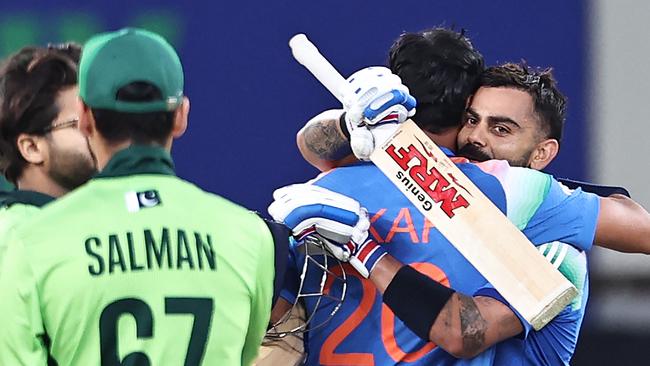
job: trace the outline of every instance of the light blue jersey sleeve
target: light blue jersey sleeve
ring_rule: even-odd
[[[526,168],[510,167],[506,161],[493,161],[476,164],[484,171],[495,176],[501,183],[506,193],[507,209],[507,216],[534,244],[538,245],[556,240],[571,244],[581,250],[588,250],[592,247],[600,206],[599,196],[585,192],[580,189],[572,190],[558,182],[552,176],[542,172]]]
[[[592,248],[594,239],[600,207],[600,200],[598,196],[583,191],[579,188],[575,190],[570,190],[556,180],[552,179],[549,185],[548,193],[536,212],[530,219],[523,230],[524,234],[536,245],[553,241],[559,241],[570,244],[579,249],[587,251]]]

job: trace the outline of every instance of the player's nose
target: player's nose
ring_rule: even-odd
[[[486,135],[480,125],[478,125],[471,129],[470,132],[467,137],[468,142],[476,146],[483,147],[487,146],[486,145]]]

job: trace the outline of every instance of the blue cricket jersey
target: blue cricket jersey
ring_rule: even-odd
[[[505,162],[492,161],[480,164],[462,163],[457,165],[527,236],[581,291],[581,295],[552,322],[537,333],[522,319],[525,330],[521,336],[500,342],[472,360],[458,360],[432,343],[423,341],[402,323],[382,301],[372,282],[359,276],[351,266],[345,265],[348,280],[346,297],[340,309],[327,324],[308,333],[305,348],[308,353],[307,365],[522,365],[567,364],[574,350],[587,299],[587,277],[584,253],[573,248],[589,249],[593,241],[599,206],[597,195],[565,189],[550,176],[533,170],[509,167]],[[353,166],[338,168],[323,174],[313,183],[356,199],[370,212],[371,224],[370,233],[376,241],[384,246],[392,256],[459,292],[494,297],[507,304],[475,268],[465,259],[376,167],[369,163],[361,163]],[[317,290],[321,273],[307,272],[305,286]],[[317,312],[313,321],[317,324],[329,316],[329,309]],[[316,305],[316,299],[307,297],[304,302],[309,314]],[[295,266],[302,268],[303,256],[294,252]],[[340,296],[339,289],[333,286],[329,290],[332,296]],[[292,291],[285,291],[283,296],[291,301]]]

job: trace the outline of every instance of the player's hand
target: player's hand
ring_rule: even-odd
[[[347,127],[350,134],[350,143],[355,156],[362,160],[368,160],[375,146],[380,144],[397,129],[397,125],[415,114],[416,101],[409,93],[408,88],[401,83],[401,79],[387,68],[374,66],[365,68],[356,72],[347,79],[348,83],[342,86],[341,93],[346,114],[345,118]]]
[[[369,237],[368,231],[370,226],[367,210],[360,206],[359,202],[353,199],[317,186],[306,184],[297,184],[280,188],[273,193],[274,201],[268,208],[268,212],[275,220],[283,223],[291,229],[295,238],[300,242],[310,235],[318,235],[327,250],[335,257],[344,262],[349,262],[363,277],[368,277],[377,262],[386,254],[386,250]]]

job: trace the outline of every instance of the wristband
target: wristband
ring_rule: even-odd
[[[386,289],[383,295],[383,301],[403,323],[417,335],[428,343],[430,330],[434,323],[438,315],[455,291],[433,280],[409,266],[403,266],[396,274]]]

